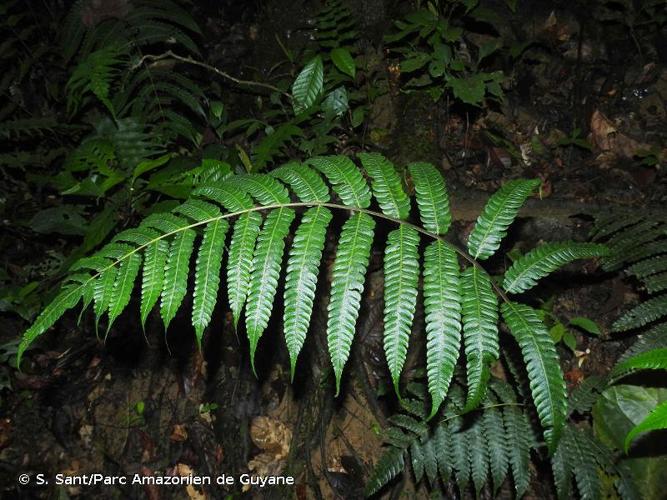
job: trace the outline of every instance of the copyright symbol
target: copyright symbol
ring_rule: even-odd
[[[30,480],[30,478],[29,474],[24,474],[26,473],[19,475],[18,480],[18,481],[21,485],[25,485],[29,484]]]

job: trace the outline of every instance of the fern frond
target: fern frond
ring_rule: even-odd
[[[306,211],[295,234],[292,246],[290,250],[286,274],[283,321],[285,337],[290,357],[291,377],[293,379],[295,372],[298,355],[303,345],[310,322],[315,294],[320,263],[325,242],[326,230],[332,218],[331,212],[326,207],[315,207]]]
[[[68,111],[72,114],[77,112],[84,93],[92,92],[107,108],[114,117],[116,113],[110,98],[110,92],[112,81],[118,72],[118,65],[123,62],[124,51],[119,45],[110,44],[92,53],[75,68],[67,84],[68,96]]]
[[[233,317],[234,324],[236,328],[250,288],[251,274],[253,262],[253,252],[262,222],[262,217],[257,211],[240,215],[234,226],[229,251],[227,271],[227,292]]]
[[[253,257],[253,253],[262,222],[262,216],[256,212],[242,213],[234,224],[228,256],[227,273],[227,293],[232,313],[235,328],[237,327],[240,316],[248,294]],[[220,204],[230,212],[241,212],[253,207],[253,202],[245,192],[234,187],[233,183],[223,182],[211,185],[201,186],[193,191],[193,195],[207,198]]]
[[[667,271],[662,273],[652,275],[645,278],[644,282],[647,292],[653,294],[667,289]]]
[[[532,431],[527,416],[515,406],[508,406],[503,408],[503,420],[506,434],[505,439],[507,444],[506,449],[508,454],[510,467],[514,481],[516,497],[521,498],[529,486],[530,480],[530,470],[529,466]]]
[[[667,348],[667,323],[661,323],[656,325],[640,335],[632,346],[630,347],[619,357],[618,362],[621,362],[637,354],[643,353],[652,349],[663,348]]]
[[[490,198],[475,225],[468,239],[468,250],[475,259],[484,260],[493,255],[498,250],[501,241],[506,234],[508,228],[517,215],[519,210],[527,198],[540,184],[540,180],[515,180],[507,183]]]
[[[399,177],[392,163],[383,156],[376,153],[361,153],[358,155],[364,168],[372,180],[372,191],[384,214],[399,219],[408,219],[410,212],[410,201],[404,191]]]
[[[501,306],[503,317],[512,334],[516,339],[520,347],[527,368],[532,396],[542,425],[544,429],[545,440],[551,453],[555,451],[567,414],[567,392],[557,353],[552,339],[534,309],[522,304],[507,302]]]
[[[285,241],[295,214],[294,210],[287,208],[280,208],[269,213],[259,234],[253,258],[250,281],[250,285],[245,313],[247,334],[250,344],[250,356],[253,372],[255,371],[254,362],[255,351],[260,338],[268,324],[277,288],[284,251]]]
[[[165,330],[167,330],[170,323],[176,315],[186,294],[189,269],[189,263],[193,248],[196,235],[195,231],[188,229],[176,234],[170,246],[168,256],[165,267],[163,287],[161,295],[161,299],[160,310]]]
[[[597,462],[594,450],[589,444],[582,431],[577,429],[572,426],[567,426],[563,434],[563,452],[574,477],[582,500],[592,500],[598,498],[600,490],[599,479],[597,469]]]
[[[650,350],[646,352],[638,354],[623,361],[615,365],[610,374],[611,381],[616,381],[631,374],[641,370],[667,370],[667,348],[660,348]]]
[[[226,182],[235,187],[247,192],[262,205],[283,204],[287,204],[290,200],[288,191],[281,183],[272,177],[259,174],[244,174],[230,177]]]
[[[608,385],[609,381],[607,377],[594,375],[590,375],[583,380],[571,393],[568,400],[568,406],[570,413],[576,412],[583,414],[591,409],[601,394]]]
[[[458,358],[461,344],[461,295],[458,260],[455,251],[440,240],[428,244],[424,254],[423,288],[427,342],[427,363],[428,387],[432,400],[431,418],[435,415],[447,394]]]
[[[628,272],[640,279],[645,278],[651,275],[667,271],[667,255],[660,255],[662,256],[653,257],[641,261],[634,264],[628,268]]]
[[[404,470],[405,466],[404,457],[404,452],[401,448],[390,447],[382,456],[374,469],[373,474],[367,483],[365,492],[367,496],[371,496],[378,492],[382,487],[388,483],[400,473]]]
[[[498,327],[498,308],[497,299],[493,291],[489,275],[475,266],[466,269],[461,276],[463,335],[465,352],[467,361],[467,371],[468,393],[466,404],[466,410],[471,410],[478,406],[486,392],[486,388],[490,373],[490,365],[499,358]]]
[[[425,229],[435,234],[445,234],[449,229],[451,222],[451,215],[449,207],[449,201],[446,186],[443,178],[434,166],[428,163],[412,163],[408,167],[414,183],[417,203],[419,210],[421,221]]]
[[[279,179],[289,185],[299,199],[304,202],[309,201],[328,202],[330,199],[329,190],[318,174],[310,168],[304,165],[293,162],[271,171],[271,175]]]
[[[135,281],[140,269],[142,261],[141,255],[135,253],[120,263],[118,269],[108,307],[108,322],[107,331],[110,329],[113,323],[129,303]]]
[[[94,281],[94,291],[93,295],[94,301],[95,325],[97,329],[100,320],[102,316],[107,310],[111,301],[117,272],[117,267],[111,267],[111,266],[104,269]]]
[[[621,332],[641,327],[666,316],[667,316],[667,294],[663,294],[651,298],[635,307],[627,312],[613,323],[611,328],[612,332]]]
[[[144,261],[141,292],[141,301],[140,312],[142,328],[145,328],[145,323],[149,314],[157,302],[161,294],[164,280],[164,270],[167,258],[169,247],[168,243],[163,240],[157,240],[147,246],[144,253]]]
[[[506,438],[501,410],[494,408],[486,408],[483,413],[482,417],[481,426],[483,435],[486,442],[483,447],[487,449],[489,466],[493,483],[493,488],[494,496],[498,492],[509,472],[509,460],[507,452]]]
[[[572,497],[572,485],[573,477],[572,470],[573,464],[571,463],[566,455],[565,446],[566,448],[565,439],[561,439],[559,445],[551,458],[551,466],[558,499],[561,500],[566,500]]]
[[[416,306],[419,271],[418,254],[419,234],[413,229],[402,224],[398,229],[392,231],[389,235],[385,252],[384,271],[385,280],[384,287],[384,348],[386,357],[396,394],[400,397],[399,386],[400,375],[407,355],[410,333]]]
[[[56,296],[44,309],[30,327],[24,333],[17,349],[17,366],[19,366],[23,355],[25,351],[32,343],[36,338],[42,334],[56,322],[66,311],[75,307],[81,299],[83,290],[79,284],[72,284],[63,287]]]
[[[210,321],[217,298],[220,281],[221,264],[226,234],[229,228],[227,221],[219,218],[208,223],[203,231],[203,238],[198,251],[195,269],[195,282],[193,296],[192,323],[195,330],[197,342],[200,348],[204,331]]]
[[[344,204],[355,207],[366,208],[370,205],[371,198],[371,194],[367,184],[359,170],[349,158],[342,156],[326,156],[313,158],[307,162],[325,175],[331,184],[334,190]]]
[[[514,262],[504,275],[503,286],[506,291],[514,294],[521,293],[535,286],[538,280],[548,275],[562,266],[577,259],[600,257],[608,255],[608,249],[603,245],[588,243],[560,242],[558,243],[547,243],[529,252]]]
[[[365,275],[370,255],[370,250],[373,238],[375,223],[371,217],[363,213],[358,213],[351,216],[344,225],[341,234],[332,273],[331,295],[328,310],[327,333],[329,351],[336,379],[336,395],[340,390],[340,381],[344,366],[348,358],[358,316],[362,292],[364,287]]]
[[[470,465],[471,476],[477,498],[487,480],[489,468],[488,463],[489,443],[483,433],[483,428],[479,418],[477,421],[471,425],[469,430],[465,431],[468,433],[466,445],[467,445],[468,460]]]
[[[468,437],[471,428],[465,428],[461,417],[452,418],[448,423],[448,435],[450,439],[448,444],[449,456],[459,490],[463,495],[470,482],[470,463],[468,457],[468,446],[469,448]]]

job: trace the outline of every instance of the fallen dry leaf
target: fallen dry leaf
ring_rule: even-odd
[[[619,158],[631,159],[641,150],[645,150],[650,149],[650,146],[639,142],[618,131],[616,125],[600,111],[596,110],[591,117],[590,128],[591,130],[589,138],[590,142],[600,150],[602,154],[599,158],[609,159],[608,152]]]
[[[170,436],[170,440],[174,442],[183,442],[187,440],[188,434],[185,425],[181,424],[176,424],[173,428]]]

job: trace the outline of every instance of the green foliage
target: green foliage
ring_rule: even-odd
[[[538,280],[568,263],[578,259],[600,257],[605,255],[609,252],[605,246],[596,244],[567,242],[567,243],[544,244],[515,261],[505,274],[502,287],[511,294],[521,293],[535,286]]]
[[[512,223],[517,215],[520,208],[528,197],[541,182],[537,180],[519,180],[508,182],[496,193],[490,198],[485,207],[483,212],[478,219],[468,239],[468,249],[473,258],[483,260],[488,258],[496,252],[500,246],[500,242],[506,234],[508,228]]]
[[[404,400],[404,411],[390,418],[391,426],[385,430],[385,440],[388,446],[376,465],[366,486],[366,492],[369,496],[378,492],[403,470],[402,464],[409,459],[417,484],[427,477],[430,488],[439,489],[451,481],[456,483],[462,497],[467,495],[471,483],[477,497],[487,483],[496,493],[512,473],[518,498],[526,491],[529,479],[529,454],[534,445],[529,420],[516,401],[516,396],[508,386],[495,382],[490,385],[494,395],[486,396],[481,407],[477,411],[467,414],[463,414],[464,402],[460,385],[453,385],[448,397],[446,409],[441,419],[430,429],[424,425],[426,412],[419,410],[427,405],[423,398],[423,386],[413,383],[409,388],[412,398]]]
[[[468,394],[464,410],[470,411],[485,399],[491,364],[499,358],[497,290],[490,277],[475,260],[437,235],[408,222],[410,203],[392,163],[378,154],[361,154],[360,159],[372,181],[370,190],[362,171],[350,158],[341,156],[319,157],[309,160],[309,166],[292,162],[269,175],[245,174],[203,181],[189,199],[169,212],[149,215],[136,229],[125,230],[93,256],[80,259],[56,300],[48,306],[24,335],[18,356],[61,316],[83,299],[85,305],[93,301],[97,321],[108,315],[107,328],[127,306],[136,277],[142,270],[141,315],[143,323],[159,297],[162,320],[167,329],[188,294],[188,275],[194,266],[192,323],[200,344],[217,301],[225,236],[232,225],[227,274],[230,304],[236,321],[245,306],[245,326],[253,369],[255,351],[269,322],[281,274],[286,241],[298,208],[305,208],[289,250],[285,296],[285,333],[293,372],[308,329],[325,235],[332,208],[352,212],[341,228],[333,267],[327,326],[328,346],[339,392],[343,370],[350,353],[362,297],[376,220],[388,220],[399,226],[389,233],[385,251],[385,282],[384,347],[397,394],[417,303],[420,233],[436,240],[427,247],[423,268],[426,315],[428,386],[432,401],[430,416],[434,416],[447,395],[458,354],[462,326],[467,368]],[[502,306],[505,321],[520,345],[527,366],[531,390],[550,450],[554,449],[567,412],[564,383],[551,337],[533,309],[510,301]],[[411,167],[421,176],[420,215],[429,227],[443,231],[451,217],[439,202],[445,196],[444,182],[431,166],[423,165]],[[493,240],[496,247],[511,218],[503,202],[515,193],[505,188],[492,198],[478,224],[486,233],[479,241]],[[522,200],[536,184],[530,180],[512,184],[520,187]],[[329,189],[318,172],[323,174],[342,204],[331,203]],[[461,273],[458,285],[459,265],[455,252],[463,255],[469,264]],[[423,186],[424,177],[434,179],[430,191]],[[475,472],[472,480],[478,487],[482,477]],[[373,199],[384,212],[370,209]],[[484,243],[485,255],[490,257],[491,246]],[[292,202],[291,192],[301,201]],[[518,210],[516,199],[510,209]]]
[[[476,47],[476,53],[472,54],[466,49],[473,44],[464,38],[466,33],[463,27],[467,21],[476,21],[477,14],[473,8],[475,3],[457,0],[443,4],[443,11],[439,11],[434,5],[410,13],[400,20],[394,23],[396,29],[394,33],[385,36],[385,41],[400,58],[400,73],[408,75],[404,88],[408,91],[425,89],[436,102],[448,91],[457,99],[468,105],[481,106],[487,99],[502,100],[503,94],[501,85],[504,80],[502,71],[487,71],[483,69],[490,56],[501,47],[501,40],[487,38],[485,42]]]
[[[628,273],[643,285],[647,293],[646,299],[622,314],[612,325],[612,332],[621,332],[634,331],[641,334],[635,344],[622,356],[614,367],[610,375],[614,381],[641,370],[667,370],[667,352],[664,334],[667,328],[667,324],[664,320],[667,315],[667,294],[661,292],[665,289],[664,274],[667,249],[667,221],[662,215],[632,218],[615,214],[609,217],[598,220],[592,234],[594,239],[608,242],[610,252],[604,261],[604,266],[611,271],[625,267]],[[627,434],[621,447],[627,452],[633,440],[642,433],[654,430],[667,428],[665,404],[659,402],[641,421],[633,421],[630,429],[624,429]]]

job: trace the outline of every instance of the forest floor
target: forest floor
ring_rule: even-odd
[[[324,337],[326,304],[321,301],[297,379],[290,385],[288,360],[282,341],[279,322],[274,318],[262,342],[281,348],[260,350],[258,380],[250,373],[246,349],[232,328],[231,317],[216,317],[202,354],[197,351],[188,322],[176,320],[166,338],[157,320],[148,323],[145,336],[136,318],[122,317],[103,342],[95,337],[92,318],[71,315],[27,354],[23,372],[6,370],[11,387],[3,388],[0,427],[0,491],[9,498],[46,498],[38,488],[17,488],[18,474],[98,472],[108,475],[152,475],[156,470],[180,476],[235,476],[250,471],[256,475],[287,474],[296,477],[296,498],[358,498],[382,447],[381,431],[396,405],[383,396],[389,390],[382,346],[382,255],[374,252],[356,341],[341,397],[334,399]],[[378,113],[372,126],[390,131],[385,146],[396,161],[425,160],[440,165],[448,181],[458,236],[463,240],[489,194],[511,177],[541,177],[541,198],[530,200],[510,238],[509,247],[524,248],[544,240],[586,239],[595,215],[613,210],[662,211],[667,203],[667,177],[661,167],[640,163],[638,156],[649,150],[663,150],[666,140],[667,67],[634,57],[602,56],[596,40],[585,41],[576,55],[563,48],[570,43],[572,21],[549,18],[548,13],[535,19],[555,39],[554,48],[513,69],[515,84],[504,107],[467,116],[402,95],[392,95],[391,113]],[[612,320],[639,297],[633,283],[616,274],[604,274],[591,263],[568,267],[554,278],[541,297],[556,318],[587,317],[601,326],[601,338],[575,331],[575,349],[558,344],[568,385],[573,386],[592,375],[606,373],[628,341],[607,335]],[[61,486],[49,489],[49,498],[221,498],[219,490],[206,486]],[[14,234],[5,258],[17,266],[37,265],[53,247],[52,241]],[[13,314],[0,314],[0,345],[14,341],[27,325]],[[415,339],[404,372],[406,380],[417,373],[424,346]],[[408,480],[388,492],[408,498],[428,495]],[[264,498],[285,498],[286,489],[252,487],[249,494]],[[543,498],[550,493],[532,489],[526,498]],[[331,266],[334,241],[328,242],[326,266]],[[326,291],[326,268],[319,290]]]

